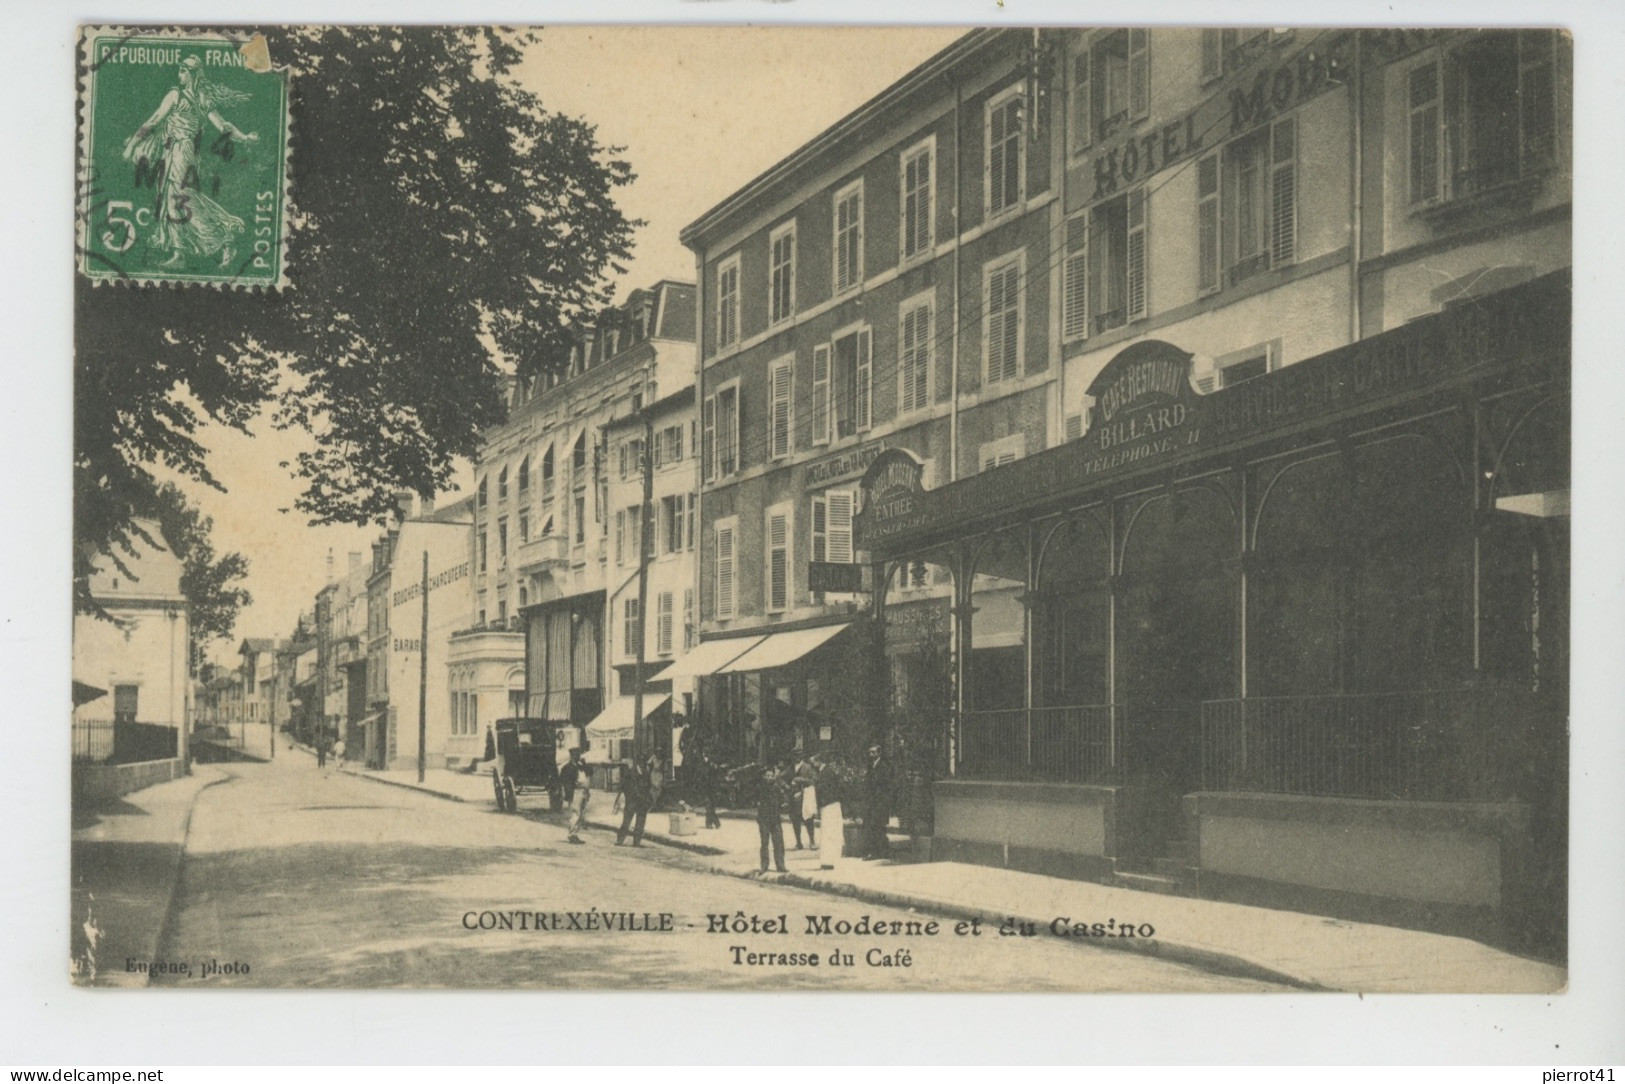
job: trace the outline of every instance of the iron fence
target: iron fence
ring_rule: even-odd
[[[117,720],[95,719],[90,720],[76,719],[72,726],[72,756],[75,761],[115,763],[130,763],[175,758],[178,750],[178,731],[172,726]]]
[[[1201,772],[1203,789],[1395,800],[1497,800],[1520,795],[1530,777],[1541,736],[1553,722],[1550,708],[1512,690],[1469,690],[1237,699],[1204,702],[1201,706]]]
[[[1060,782],[1098,782],[1109,778],[1120,761],[1118,730],[1125,713],[1123,705],[1077,705],[1039,708],[965,712],[960,719],[960,777],[983,780],[1030,780]]]

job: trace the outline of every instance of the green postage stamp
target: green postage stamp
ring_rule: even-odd
[[[248,287],[286,286],[285,226],[288,171],[288,73],[271,69],[264,38],[150,29],[81,28],[78,267],[94,281],[199,283]]]

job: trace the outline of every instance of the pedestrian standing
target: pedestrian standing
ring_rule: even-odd
[[[786,786],[781,771],[772,765],[764,765],[753,769],[757,825],[760,839],[760,873],[767,873],[770,847],[775,870],[779,872],[787,872],[785,864],[785,846],[781,816],[786,797]]]
[[[721,765],[715,761],[707,750],[703,755],[701,784],[704,792],[705,804],[705,829],[720,829],[721,822],[716,809],[718,793],[725,775]]]
[[[807,848],[816,849],[815,819],[817,814],[815,773],[810,761],[803,760],[796,764],[791,778],[788,808],[789,817],[795,841],[794,849],[803,850],[802,837],[804,827],[807,840]]]
[[[317,763],[318,769],[325,769],[327,761],[328,749],[328,741],[327,737],[324,733],[318,736],[316,743]]]
[[[582,760],[581,748],[577,747],[570,750],[569,759],[560,772],[560,781],[570,813],[567,840],[570,844],[585,844],[579,835],[585,823],[585,814],[590,795],[590,775]]]
[[[865,859],[887,858],[889,851],[887,825],[890,815],[890,803],[892,784],[892,772],[881,745],[875,744],[869,748],[865,779],[865,801],[863,817]]]
[[[615,803],[623,815],[616,837],[616,846],[622,846],[629,831],[633,837],[633,847],[640,847],[645,828],[646,818],[652,803],[652,786],[649,766],[632,761],[628,763],[623,770],[620,789]]]
[[[835,862],[841,855],[844,843],[844,812],[842,804],[842,787],[838,768],[821,754],[815,754],[811,759],[814,774],[816,799],[820,803],[818,816],[822,839],[820,850],[820,869],[829,870],[835,869]]]

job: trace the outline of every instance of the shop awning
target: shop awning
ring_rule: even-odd
[[[703,641],[659,675],[660,679],[688,678],[713,674],[765,640],[767,636],[746,636],[733,638]]]
[[[634,737],[634,697],[621,697],[614,700],[586,726],[587,733],[595,739],[612,740],[624,740]],[[670,702],[670,695],[646,696],[643,703],[645,720]]]
[[[762,642],[718,669],[717,673],[757,671],[780,668],[795,662],[832,639],[846,629],[849,623],[769,634]]]

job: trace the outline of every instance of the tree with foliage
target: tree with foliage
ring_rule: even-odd
[[[248,561],[241,553],[216,554],[211,536],[214,522],[189,502],[175,484],[163,484],[154,492],[149,509],[161,527],[163,537],[184,568],[179,586],[188,603],[192,643],[191,666],[196,672],[202,662],[204,650],[211,641],[231,638],[239,612],[253,602],[250,593],[238,584],[247,577]]]
[[[476,452],[480,432],[504,416],[503,376],[534,372],[562,357],[570,324],[610,302],[609,276],[629,254],[632,228],[612,197],[634,174],[587,122],[550,112],[513,77],[534,32],[405,27],[268,29],[272,61],[289,66],[292,143],[288,260],[292,289],[261,292],[76,284],[75,461],[76,604],[86,609],[90,553],[129,553],[139,503],[154,490],[157,468],[217,488],[199,433],[215,423],[242,430],[268,409],[279,427],[307,429],[314,444],[285,466],[305,483],[296,505],[314,524],[383,522],[403,487],[428,497],[447,486],[457,459]]]

